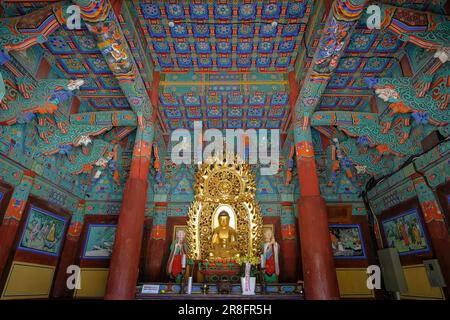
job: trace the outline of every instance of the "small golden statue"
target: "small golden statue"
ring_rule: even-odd
[[[229,214],[225,211],[221,211],[218,216],[219,226],[214,229],[213,232],[211,244],[212,252],[209,253],[210,257],[219,258],[231,258],[238,257],[239,253],[236,247],[237,234],[234,228],[229,226],[230,218]]]

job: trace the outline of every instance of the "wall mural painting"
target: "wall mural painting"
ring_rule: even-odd
[[[358,224],[333,224],[329,226],[329,230],[330,234],[333,253],[335,258],[350,258],[355,259],[362,258],[366,258],[366,254],[364,249],[364,245],[360,228]]]
[[[32,206],[29,211],[28,217],[26,223],[18,249],[35,252],[48,255],[58,256],[62,245],[67,219],[56,215],[33,206]]]
[[[388,247],[396,247],[400,255],[412,254],[429,251],[429,247],[420,217],[417,209],[413,209],[407,211],[392,218],[386,219],[382,221],[384,232],[387,242]]]
[[[113,224],[89,224],[83,252],[83,258],[90,259],[107,259],[111,258],[113,246],[114,245],[116,230],[117,226]]]

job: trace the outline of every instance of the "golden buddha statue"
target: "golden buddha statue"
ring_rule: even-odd
[[[219,226],[213,230],[211,245],[212,251],[209,255],[213,258],[231,258],[238,257],[240,252],[236,249],[237,239],[237,233],[233,227],[229,226],[230,218],[229,214],[225,211],[221,211],[218,216]]]

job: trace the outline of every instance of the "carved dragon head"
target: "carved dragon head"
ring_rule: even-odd
[[[380,85],[375,87],[375,92],[377,96],[381,99],[386,102],[395,102],[401,100],[400,96],[393,85]]]
[[[450,60],[450,47],[444,47],[437,50],[434,55],[434,58],[438,58],[443,64]]]
[[[70,80],[67,86],[67,89],[71,91],[77,90],[78,89],[84,84],[84,80],[80,79],[75,79],[77,80]]]

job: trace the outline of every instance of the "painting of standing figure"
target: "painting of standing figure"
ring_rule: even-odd
[[[416,208],[408,211],[389,219],[383,220],[382,223],[388,247],[397,248],[400,255],[405,254],[410,254],[428,251],[429,249],[426,237],[420,217]]]
[[[115,239],[116,230],[117,226],[109,224],[89,224],[83,254],[83,258],[98,259],[108,259],[111,257],[114,243]]]
[[[329,226],[329,229],[333,254],[334,258],[365,258],[365,252],[362,238],[360,230],[359,225],[355,224],[335,224]]]
[[[28,216],[23,234],[19,245],[19,249],[57,256],[59,252],[64,233],[67,220],[62,217],[53,214],[36,207],[31,207]]]

